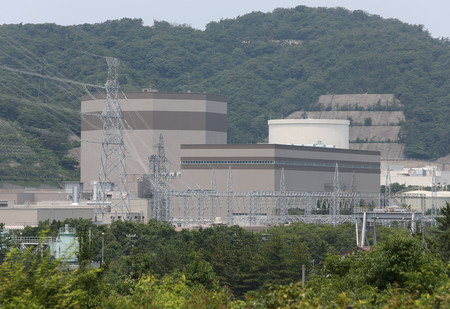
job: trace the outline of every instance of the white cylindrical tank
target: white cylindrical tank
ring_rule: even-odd
[[[297,145],[340,148],[349,149],[349,130],[350,120],[323,119],[280,119],[276,120],[268,120],[269,136],[268,140],[269,144],[280,144]]]

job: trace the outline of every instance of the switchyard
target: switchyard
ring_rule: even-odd
[[[159,153],[150,157],[150,172],[145,179],[145,190],[152,193],[149,201],[152,211],[151,216],[159,221],[169,221],[175,226],[185,227],[206,226],[217,224],[237,225],[246,226],[289,224],[295,222],[331,224],[335,225],[348,222],[355,223],[361,217],[361,213],[365,213],[376,206],[379,218],[378,223],[387,224],[393,220],[434,222],[434,216],[424,216],[425,210],[425,196],[421,194],[404,194],[391,195],[388,188],[386,194],[375,193],[343,192],[340,188],[338,163],[335,167],[332,192],[313,192],[287,191],[285,181],[283,168],[281,172],[279,191],[251,191],[241,192],[233,190],[233,169],[228,168],[227,191],[216,191],[216,174],[214,169],[211,173],[211,190],[189,190],[181,191],[171,189],[170,162],[164,157],[164,146],[162,136],[157,148]],[[413,200],[419,201],[422,208],[418,211],[399,210],[391,205],[402,205]]]

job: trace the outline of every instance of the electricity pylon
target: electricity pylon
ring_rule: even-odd
[[[94,216],[94,221],[104,222],[105,212],[119,211],[122,221],[127,220],[129,216],[129,196],[127,186],[127,177],[125,163],[126,156],[125,155],[126,151],[123,138],[123,114],[120,105],[119,95],[120,91],[118,80],[118,68],[120,61],[115,58],[107,57],[106,59],[108,66],[108,78],[105,84],[106,92],[106,106],[101,115],[103,122],[102,147],[99,172],[98,177],[98,201],[96,205]]]

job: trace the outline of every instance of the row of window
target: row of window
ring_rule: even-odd
[[[249,216],[249,213],[233,213],[233,216]],[[267,216],[267,213],[253,213],[252,216]]]
[[[250,160],[242,160],[238,161],[234,160],[217,160],[219,161],[213,160],[202,160],[198,161],[194,160],[191,160],[187,161],[183,161],[180,163],[185,164],[228,164],[226,165],[235,164],[275,164],[275,161],[270,161]]]
[[[290,161],[268,160],[186,160],[181,162],[181,164],[210,165],[221,164],[225,165],[240,164],[245,164],[249,165],[256,164],[274,165],[295,166],[299,166],[322,167],[335,167],[337,163],[323,162],[297,161]],[[338,168],[350,168],[354,169],[356,168],[373,169],[380,170],[380,167],[377,165],[370,165],[354,163],[353,164],[343,163],[338,163]]]
[[[336,163],[323,162],[293,161],[275,161],[276,163],[275,164],[285,165],[298,166],[305,166],[324,167],[335,167]],[[380,167],[376,165],[368,165],[356,163],[351,164],[347,163],[338,163],[338,168],[350,168],[355,169],[355,168],[376,169],[380,170]]]

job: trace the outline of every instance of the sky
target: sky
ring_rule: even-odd
[[[253,11],[270,12],[277,8],[292,8],[298,5],[303,5],[311,7],[342,7],[352,10],[362,10],[370,14],[379,15],[385,18],[395,18],[407,23],[416,25],[421,24],[435,38],[445,37],[450,39],[450,0],[296,0],[158,0],[127,0],[123,1],[109,0],[3,0],[0,12],[0,24],[39,23],[54,23],[60,25],[90,24],[125,18],[141,18],[145,25],[152,26],[154,20],[163,21],[178,24],[186,24],[197,29],[204,30],[206,25],[210,22],[244,15]]]

